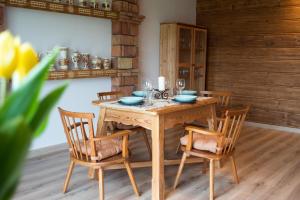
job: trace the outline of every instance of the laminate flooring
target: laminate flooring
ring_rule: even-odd
[[[300,135],[291,133],[266,129],[245,126],[242,131],[236,150],[236,161],[241,184],[234,184],[231,169],[230,162],[224,161],[222,168],[216,169],[215,182],[215,195],[217,200],[263,200],[267,199],[272,200],[296,200],[300,199]],[[87,200],[98,199],[98,182],[87,178],[87,168],[76,166],[70,182],[69,189],[66,194],[61,193],[66,173],[69,160],[68,155],[68,150],[63,151],[55,151],[45,155],[32,158],[27,160],[23,172],[20,184],[14,198],[16,200],[54,200],[58,199],[71,200]],[[166,198],[172,200],[179,200],[208,199],[209,191],[209,181],[208,174],[201,174],[202,164],[186,164],[178,186],[175,191],[171,190],[178,167],[179,166],[169,166],[165,168],[166,190]],[[139,199],[142,200],[151,199],[151,168],[140,168],[138,169],[133,169],[141,195],[139,198],[134,195],[129,179],[125,170],[108,170],[104,172],[105,196],[105,200],[116,200]],[[166,151],[165,156],[169,158],[181,157],[175,154],[175,152],[182,129],[179,128],[166,131]],[[132,154],[132,159],[139,160],[143,160],[147,159],[147,151],[141,134],[132,137],[130,140],[130,147]]]

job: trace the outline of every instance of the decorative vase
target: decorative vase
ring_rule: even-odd
[[[75,70],[79,70],[79,64],[81,57],[80,53],[76,51],[75,52],[74,51],[72,55],[73,69]]]
[[[92,60],[93,68],[96,69],[101,69],[102,61],[103,60],[99,57],[95,56]]]
[[[106,58],[107,59],[103,59],[103,68],[107,70],[111,68],[111,60]]]
[[[83,68],[84,70],[89,69],[88,65],[89,67],[89,61],[90,55],[88,53],[84,53],[82,54],[81,55],[81,59],[83,64]]]
[[[112,1],[110,0],[102,0],[101,3],[101,7],[102,9],[107,11],[111,11],[111,9]]]
[[[68,48],[66,47],[60,47],[60,55],[59,66],[60,70],[68,70],[68,62],[69,64],[68,55]]]

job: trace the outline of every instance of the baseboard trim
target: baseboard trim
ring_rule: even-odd
[[[273,125],[265,124],[258,123],[252,122],[247,121],[246,123],[245,121],[245,125],[249,126],[262,128],[275,130],[294,133],[300,134],[300,129],[296,128],[285,127]]]
[[[42,148],[36,149],[29,151],[27,158],[27,159],[31,159],[47,155],[57,153],[63,151],[68,151],[68,144],[66,143],[61,143],[63,144],[59,144],[46,147]]]

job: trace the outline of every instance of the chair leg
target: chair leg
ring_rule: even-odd
[[[237,185],[239,182],[239,178],[238,177],[236,165],[234,156],[232,156],[234,155],[230,156],[232,165],[232,171],[234,179]]]
[[[177,173],[173,187],[173,189],[176,189],[179,179],[183,170],[184,165],[186,160],[187,154],[184,152],[182,157],[180,165]]]
[[[104,200],[104,175],[103,170],[101,167],[98,171],[98,175],[99,187],[99,200]]]
[[[137,196],[140,196],[136,182],[135,178],[132,172],[130,165],[128,161],[125,161],[124,163],[129,177],[135,193]]]
[[[209,199],[212,200],[214,199],[214,161],[212,158],[210,161],[210,193],[209,197],[210,195]]]
[[[186,134],[187,134],[185,130],[181,136],[180,136],[178,145],[176,150],[176,154],[178,154],[181,149],[180,147],[181,147],[180,137],[181,138],[182,137]]]
[[[89,179],[95,179],[95,176],[96,170],[92,168],[89,168],[88,171],[88,175]]]
[[[222,160],[215,161],[217,162],[217,168],[221,169],[223,167],[222,162]]]
[[[204,174],[206,174],[208,165],[207,159],[203,159],[203,163],[202,172]]]
[[[70,162],[66,178],[64,184],[63,193],[66,193],[69,183],[71,177],[74,167],[75,164],[74,161],[70,161]]]
[[[180,150],[181,144],[179,141],[176,151],[176,154],[178,154]]]
[[[147,135],[146,130],[143,130],[143,137],[148,151],[149,155],[149,159],[152,160],[152,153],[149,141]]]

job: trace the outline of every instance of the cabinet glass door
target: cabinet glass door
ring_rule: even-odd
[[[189,67],[191,66],[192,58],[192,48],[193,38],[192,40],[193,34],[193,29],[188,27],[183,27],[179,26],[179,47],[178,51],[179,59],[179,65],[187,67]]]
[[[191,72],[190,67],[179,67],[178,74],[178,79],[184,79],[185,81],[185,89],[191,89]]]
[[[206,54],[206,45],[207,34],[206,30],[198,29],[196,29],[198,28],[194,29],[194,65],[193,83],[194,89],[199,91],[205,89],[205,78]]]

